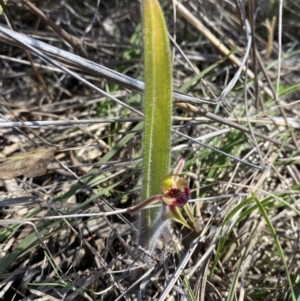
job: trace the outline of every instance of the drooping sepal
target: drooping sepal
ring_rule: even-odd
[[[191,230],[192,230],[190,226],[187,222],[182,215],[181,211],[180,211],[179,207],[175,206],[169,206],[169,211],[167,215],[170,219],[171,218],[175,221],[182,224],[184,226]]]

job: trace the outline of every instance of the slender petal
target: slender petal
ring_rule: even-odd
[[[157,195],[155,196],[154,196],[146,200],[141,203],[137,204],[137,205],[132,207],[128,209],[129,213],[130,211],[131,213],[136,212],[142,209],[151,204],[153,204],[159,201],[161,201],[163,196],[161,195]]]
[[[174,171],[174,175],[173,179],[176,183],[178,179],[178,178],[182,171],[185,163],[185,160],[182,156],[179,160],[179,161]]]

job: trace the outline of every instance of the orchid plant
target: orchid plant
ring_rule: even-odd
[[[138,244],[151,251],[155,245],[155,239],[160,233],[167,221],[171,218],[187,227],[192,229],[183,217],[179,208],[182,206],[193,223],[195,229],[195,224],[192,213],[188,203],[190,196],[188,181],[181,176],[185,160],[181,157],[173,173],[170,174],[171,140],[172,120],[172,72],[171,55],[166,24],[158,0],[142,0],[142,7],[143,21],[145,86],[144,109],[143,152],[143,162],[141,203],[128,210],[131,212],[140,212],[138,231],[139,236],[138,240]],[[149,204],[161,202],[161,206],[149,208]]]
[[[185,163],[185,159],[181,157],[175,169],[173,174],[170,174],[164,177],[161,183],[161,192],[163,193],[151,197],[139,204],[130,208],[129,207],[129,212],[133,213],[141,210],[152,204],[154,204],[158,202],[162,202],[162,205],[166,207],[163,211],[163,215],[158,219],[161,221],[166,221],[170,218],[179,223],[180,223],[189,229],[192,229],[183,216],[179,208],[182,207],[192,222],[193,224],[193,229],[196,230],[197,229],[194,217],[192,211],[188,202],[190,198],[190,191],[189,187],[188,182],[185,178],[181,177],[181,173]]]

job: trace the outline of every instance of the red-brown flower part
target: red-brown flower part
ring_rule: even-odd
[[[190,191],[187,180],[183,179],[185,178],[174,179],[175,177],[171,175],[170,175],[163,180],[162,184],[163,198],[162,198],[165,203],[172,206],[177,206],[181,207],[183,206],[189,201],[190,197]],[[176,178],[178,178],[177,175]]]

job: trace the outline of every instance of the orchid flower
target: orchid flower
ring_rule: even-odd
[[[193,215],[192,211],[188,202],[190,198],[190,191],[187,180],[181,177],[181,173],[183,169],[185,161],[184,158],[180,158],[180,159],[175,169],[173,174],[167,175],[162,181],[161,188],[162,194],[153,196],[141,203],[133,207],[129,208],[129,212],[135,212],[140,210],[151,204],[158,203],[156,202],[162,201],[168,208],[164,217],[165,220],[171,218],[177,222],[182,224],[191,230],[190,226],[184,218],[179,208],[183,207],[189,218],[192,222],[195,230],[197,229],[195,221]]]

